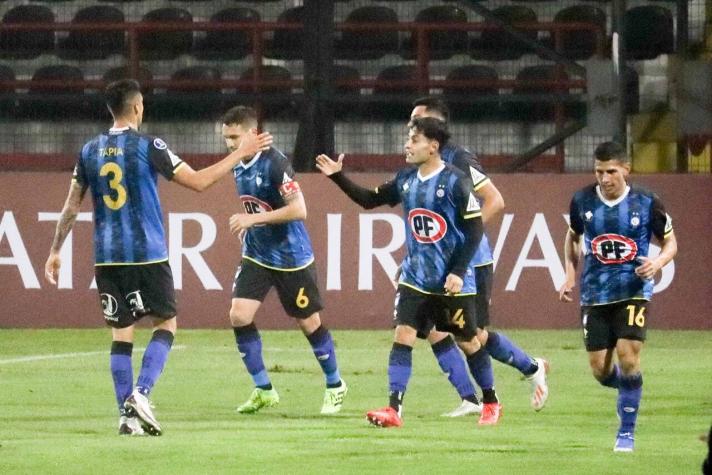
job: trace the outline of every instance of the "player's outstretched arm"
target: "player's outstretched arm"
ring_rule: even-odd
[[[55,233],[49,254],[45,266],[45,279],[53,285],[57,285],[57,280],[61,263],[59,255],[60,250],[66,238],[73,226],[80,209],[87,188],[73,179],[68,194],[55,230]]]
[[[564,246],[565,270],[566,280],[559,290],[559,300],[563,302],[570,302],[573,300],[571,294],[575,286],[576,270],[578,266],[581,249],[580,240],[580,236],[569,229],[566,234]]]
[[[196,171],[187,164],[183,164],[176,172],[172,180],[187,188],[200,192],[204,191],[233,169],[242,160],[252,157],[259,152],[267,150],[272,145],[273,139],[269,132],[265,132],[261,134],[254,132],[245,135],[238,148],[220,161],[206,168]]]
[[[321,154],[316,157],[316,165],[319,170],[333,181],[350,198],[356,203],[366,209],[371,209],[384,204],[390,204],[393,206],[397,203],[398,198],[391,193],[385,192],[386,193],[379,192],[385,187],[380,187],[375,190],[370,190],[356,184],[342,173],[344,154],[340,154],[336,162],[325,154]]]

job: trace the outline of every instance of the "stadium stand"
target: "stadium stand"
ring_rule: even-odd
[[[475,59],[498,61],[519,59],[522,55],[531,52],[530,48],[513,38],[502,30],[493,29],[483,31],[480,37],[472,40],[471,47],[471,56]],[[523,5],[506,5],[495,9],[491,12],[500,20],[510,25],[515,25],[519,23],[537,23],[537,14],[531,7]],[[536,40],[539,32],[535,30],[529,30],[524,33],[532,40]]]
[[[425,36],[429,50],[429,58],[435,60],[447,59],[458,53],[467,53],[469,46],[469,38],[466,30],[449,30],[447,31],[434,31],[426,34]],[[443,23],[441,24],[467,24],[467,15],[465,11],[457,6],[451,5],[435,5],[424,9],[418,12],[415,18],[415,23],[428,24]],[[411,34],[404,42],[402,46],[403,58],[408,59],[416,59],[417,36]]]
[[[299,29],[278,29],[273,32],[272,39],[266,41],[265,56],[270,58],[288,60],[300,60],[303,56],[303,43],[304,31],[302,27]],[[304,7],[301,6],[288,9],[282,12],[277,19],[277,23],[286,23],[295,24],[303,26],[304,22]]]
[[[195,55],[198,59],[213,60],[230,60],[241,59],[252,52],[253,46],[251,31],[208,31],[205,37],[196,42]],[[211,16],[210,23],[257,23],[261,21],[260,13],[251,8],[243,7],[235,7],[221,10]]]
[[[674,32],[672,12],[664,7],[656,5],[643,5],[626,10],[625,17],[626,47],[630,58],[638,60],[653,59],[662,54],[671,54],[674,50]]]
[[[191,52],[193,43],[193,31],[152,31],[139,35],[139,48],[142,59],[151,60],[157,60],[174,59],[183,54],[188,54]],[[181,8],[169,7],[165,7],[148,12],[144,17],[142,23],[147,24],[174,23],[191,23],[193,20],[192,14],[187,10]]]
[[[473,80],[484,81],[484,84],[475,86],[469,85],[447,85],[443,87],[443,94],[450,107],[453,119],[469,121],[493,120],[499,116],[500,108],[498,101],[499,91],[495,84],[498,79],[498,73],[493,67],[485,65],[464,65],[451,70],[446,77],[446,81],[469,81]],[[476,100],[484,97],[490,98],[487,102]]]
[[[393,30],[383,31],[369,29],[368,31],[360,30],[346,30],[341,32],[341,37],[335,42],[336,58],[354,60],[379,59],[388,54],[397,54],[399,50],[399,44],[398,31]],[[344,22],[345,25],[377,25],[383,23],[398,23],[397,13],[389,7],[377,5],[370,5],[357,8],[349,13]]]
[[[44,54],[50,54],[54,52],[55,46],[55,33],[51,31],[1,31],[0,36],[0,54],[3,58],[20,59],[32,59]],[[21,23],[38,24],[52,24],[56,20],[53,12],[48,6],[28,4],[16,6],[7,11],[3,17],[2,24],[7,25]]]
[[[67,37],[58,43],[58,56],[62,59],[72,59],[81,60],[104,59],[113,54],[123,54],[126,48],[124,31],[119,30],[115,31],[102,31],[98,32],[84,31],[70,31]],[[94,5],[79,10],[75,15],[71,23],[93,25],[104,23],[124,23],[124,16],[121,10],[113,6],[101,5]]]
[[[597,39],[595,31],[581,30],[579,31],[564,31],[560,33],[559,42],[557,51],[567,58],[575,60],[582,60],[590,58],[596,52],[597,44]],[[587,23],[595,25],[600,28],[601,31],[605,31],[606,25],[606,13],[600,8],[593,5],[574,5],[565,8],[556,13],[554,18],[554,22],[563,24],[572,23]],[[557,47],[555,36],[549,38],[548,45],[551,47]]]

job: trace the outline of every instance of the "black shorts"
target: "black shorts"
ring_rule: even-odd
[[[242,298],[263,301],[271,287],[275,287],[282,305],[288,315],[295,318],[304,319],[323,309],[322,303],[317,284],[316,268],[313,263],[302,269],[291,271],[286,271],[266,268],[248,259],[244,259],[236,272],[232,296],[236,298]]]
[[[158,318],[169,319],[176,316],[176,302],[174,286],[171,269],[167,261],[157,263],[133,265],[108,265],[95,267],[95,274],[98,291],[100,295],[104,318],[108,325],[115,328],[125,328],[133,324],[144,316],[150,314]]]
[[[642,300],[629,300],[605,305],[585,306],[581,307],[581,317],[584,341],[587,351],[597,351],[614,348],[618,339],[625,339],[645,341],[646,333],[648,301]]]
[[[485,328],[490,325],[490,314],[489,309],[491,300],[491,296],[493,284],[493,264],[475,267],[477,294],[475,297],[477,324],[478,328]]]
[[[457,297],[440,295],[424,294],[406,286],[400,285],[397,290],[395,300],[394,321],[395,325],[406,325],[416,330],[420,336],[428,334],[434,328],[440,331],[451,333],[459,340],[470,341],[477,333],[477,321],[475,311],[475,295],[469,295]]]

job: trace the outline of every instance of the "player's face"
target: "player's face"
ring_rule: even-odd
[[[222,134],[229,152],[232,152],[238,149],[244,136],[249,133],[253,133],[254,131],[240,124],[222,124]]]
[[[596,159],[595,164],[595,173],[598,184],[604,197],[612,200],[616,199],[622,195],[626,186],[626,180],[630,170],[630,165],[617,160],[600,161]]]
[[[441,120],[445,120],[441,115],[434,111],[427,109],[427,107],[423,105],[417,105],[412,111],[410,117],[411,120],[418,118],[422,118],[427,117],[435,118]]]
[[[432,157],[437,149],[437,142],[430,140],[419,131],[411,127],[408,135],[408,139],[405,144],[406,162],[417,165],[422,164]]]

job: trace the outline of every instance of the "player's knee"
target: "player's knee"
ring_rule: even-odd
[[[633,374],[638,372],[640,367],[639,359],[634,357],[629,358],[621,359],[619,361],[619,366],[622,374],[627,375]]]
[[[177,321],[176,317],[171,317],[173,318],[163,320],[156,318],[154,321],[154,330],[159,329],[168,331],[175,335],[177,331]]]
[[[463,352],[467,355],[471,355],[479,351],[482,346],[476,335],[475,337],[468,341],[458,341],[458,345]]]
[[[488,340],[489,335],[486,329],[478,329],[477,333],[476,338],[481,346],[485,346]]]
[[[238,308],[231,308],[229,315],[230,321],[233,327],[236,327],[248,325],[252,322],[252,317],[245,312]]]
[[[300,328],[305,335],[310,335],[315,331],[321,326],[321,322],[319,314],[315,312],[315,313],[308,317],[304,319],[297,319],[298,324]]]

